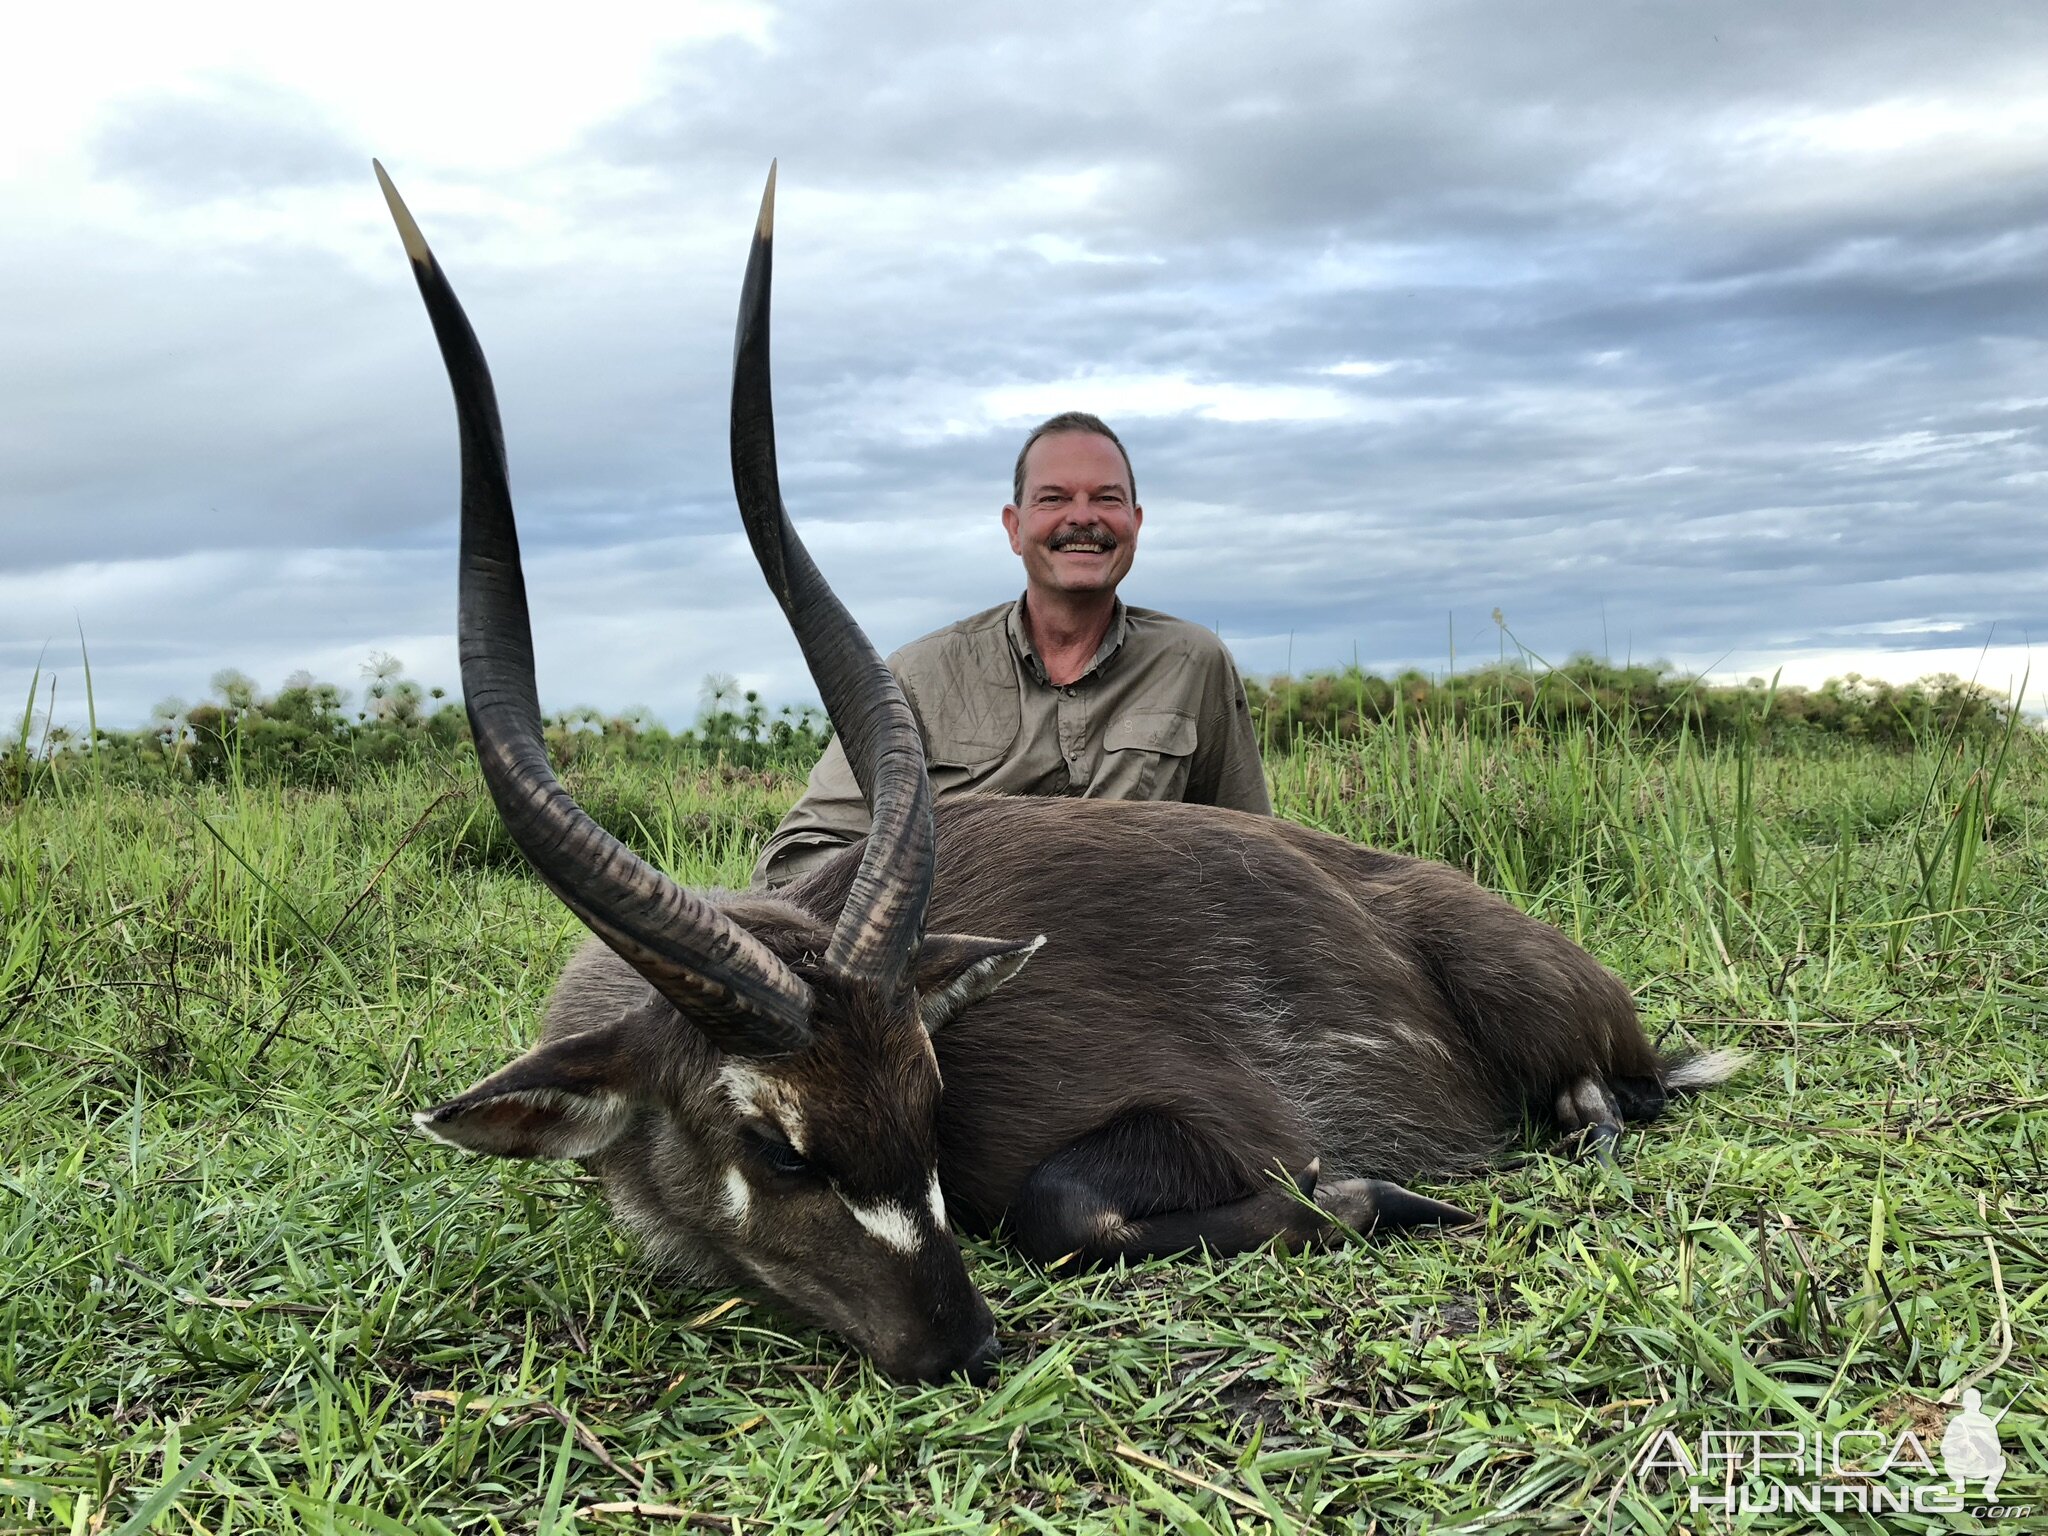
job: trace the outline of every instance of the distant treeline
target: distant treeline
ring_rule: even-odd
[[[1659,663],[1622,667],[1585,656],[1542,671],[1519,665],[1490,666],[1437,679],[1412,670],[1390,680],[1355,668],[1246,683],[1266,751],[1287,751],[1299,739],[1346,739],[1389,722],[1457,724],[1476,731],[1576,732],[1591,729],[1619,729],[1639,738],[1670,739],[1685,735],[1711,743],[1747,738],[1782,747],[1835,737],[1902,750],[1952,737],[1978,739],[2004,733],[2016,705],[1951,674],[1896,685],[1851,674],[1814,689],[1775,686],[1762,678],[1738,684],[1706,684]]]
[[[234,668],[214,674],[208,699],[193,704],[174,697],[158,703],[147,726],[129,732],[99,728],[94,742],[61,725],[38,730],[32,701],[12,739],[0,745],[0,793],[21,793],[35,780],[90,771],[118,781],[181,779],[218,781],[234,774],[311,785],[342,783],[368,767],[466,753],[471,733],[464,708],[438,688],[422,688],[389,656],[375,656],[364,668],[362,698],[352,709],[348,690],[298,672],[275,694],[263,695],[250,677]],[[807,771],[830,739],[829,721],[816,706],[768,707],[753,690],[740,690],[733,678],[713,675],[704,680],[696,725],[673,733],[642,707],[611,713],[581,705],[544,718],[544,731],[552,759],[566,766],[589,754],[757,769]]]
[[[1646,739],[1751,740],[1768,747],[1839,738],[1901,750],[1950,738],[1976,739],[2003,733],[2011,719],[2011,703],[1950,675],[1897,686],[1852,675],[1813,689],[1775,687],[1760,679],[1737,685],[1705,684],[1660,665],[1619,667],[1587,657],[1550,670],[1500,665],[1435,679],[1416,671],[1387,679],[1356,668],[1247,682],[1264,750],[1285,753],[1302,740],[1344,740],[1378,728],[1457,727],[1479,732],[1621,731]],[[12,738],[0,744],[0,792],[19,796],[38,782],[60,783],[83,769],[116,780],[262,778],[307,784],[338,783],[371,766],[461,753],[470,732],[462,706],[406,677],[398,661],[380,655],[365,666],[362,699],[351,709],[348,691],[299,672],[271,696],[234,668],[215,674],[205,701],[164,700],[140,730],[99,730],[93,743],[62,726],[37,726],[38,700],[31,699]],[[544,727],[552,756],[566,766],[589,754],[759,770],[805,772],[830,738],[830,724],[815,706],[771,708],[727,677],[705,678],[695,725],[672,733],[643,708],[609,714],[586,705],[548,717]]]

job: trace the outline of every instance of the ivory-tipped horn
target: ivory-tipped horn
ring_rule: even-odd
[[[732,467],[736,496],[758,563],[792,627],[869,808],[872,828],[859,870],[835,927],[825,962],[838,974],[867,978],[887,990],[903,984],[921,943],[935,864],[935,832],[921,740],[909,706],[893,674],[819,572],[793,528],[781,499],[776,458],[770,373],[770,317],[775,169],[771,166],[746,268],[735,343],[731,422]]]
[[[507,830],[543,879],[580,919],[645,977],[720,1049],[748,1057],[800,1050],[810,1039],[811,989],[765,946],[718,910],[649,865],[595,823],[558,782],[548,763],[536,690],[529,619],[495,394],[481,348],[447,280],[381,164],[375,168],[429,313],[453,390],[461,445],[461,536],[458,637],[465,701],[482,772]]]

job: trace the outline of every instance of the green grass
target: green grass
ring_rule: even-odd
[[[474,782],[422,766],[321,793],[234,784],[151,793],[74,774],[0,809],[0,1529],[47,1531],[1220,1531],[1708,1528],[1677,1485],[1629,1474],[1649,1430],[1940,1428],[1947,1394],[1977,1372],[2011,1461],[2001,1498],[2048,1518],[2048,1073],[2048,755],[2037,741],[1761,756],[1746,746],[1472,734],[1398,722],[1344,748],[1304,748],[1271,766],[1281,813],[1378,845],[1456,861],[1588,945],[1635,988],[1653,1032],[1756,1053],[1741,1081],[1627,1138],[1611,1172],[1538,1150],[1448,1196],[1486,1214],[1485,1229],[1306,1256],[1190,1257],[1107,1273],[1044,1272],[980,1244],[969,1263],[1000,1317],[1007,1357],[993,1389],[892,1387],[841,1346],[750,1302],[680,1288],[643,1262],[572,1167],[468,1161],[410,1134],[407,1113],[464,1085],[523,1043],[578,926],[506,853]],[[685,881],[737,882],[796,781],[667,777],[644,765],[592,765],[575,786]],[[1761,1530],[1872,1528],[1856,1514],[1740,1520]],[[635,1500],[720,1520],[585,1511]],[[1890,1529],[1977,1529],[1967,1517],[1894,1517]]]

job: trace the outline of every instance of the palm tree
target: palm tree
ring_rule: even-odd
[[[257,686],[253,679],[238,669],[230,667],[216,671],[211,680],[210,689],[230,710],[239,712],[250,709],[256,704]]]
[[[189,705],[182,699],[173,696],[160,700],[153,708],[151,714],[151,730],[174,766],[182,762],[192,737],[188,723]]]

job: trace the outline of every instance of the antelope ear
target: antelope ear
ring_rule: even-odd
[[[506,1157],[568,1159],[587,1158],[609,1146],[630,1124],[634,1107],[629,1090],[637,1076],[616,1027],[606,1026],[543,1042],[454,1099],[414,1115],[415,1126],[435,1139],[466,1150]]]
[[[1044,934],[1023,942],[956,934],[927,934],[920,952],[915,979],[922,1022],[928,1032],[935,1032],[973,1003],[980,1001],[1017,974],[1046,941]]]

